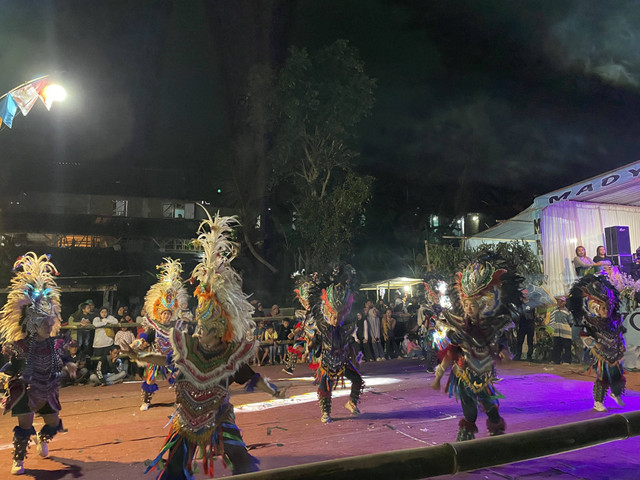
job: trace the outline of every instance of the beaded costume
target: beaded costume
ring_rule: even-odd
[[[12,279],[7,301],[0,313],[0,336],[4,345],[3,352],[10,360],[1,370],[7,382],[5,396],[2,401],[5,412],[11,411],[12,415],[18,418],[19,425],[14,428],[14,444],[12,474],[24,474],[23,462],[26,456],[31,435],[36,435],[36,442],[39,455],[45,457],[49,454],[47,444],[62,428],[62,423],[58,416],[61,407],[59,399],[59,383],[63,366],[60,353],[56,350],[54,340],[51,336],[60,329],[60,293],[53,276],[59,274],[47,255],[38,256],[30,252],[18,258],[13,267],[15,275]],[[43,417],[45,424],[37,435],[33,426],[33,418],[36,413]],[[75,374],[71,366],[68,373]]]
[[[447,388],[450,397],[455,395],[460,401],[463,409],[463,418],[459,421],[458,441],[473,439],[478,430],[476,424],[479,401],[487,415],[487,428],[491,436],[505,433],[506,425],[504,420],[499,414],[499,398],[505,398],[494,389],[496,379],[495,364],[499,356],[501,348],[499,341],[502,332],[511,326],[520,297],[518,289],[518,279],[501,267],[499,259],[485,256],[470,264],[459,273],[449,292],[453,307],[443,313],[448,329],[447,335],[451,345],[448,349],[453,357],[452,373]]]
[[[605,275],[587,275],[575,283],[570,292],[570,296],[567,303],[577,325],[583,326],[587,334],[583,338],[584,344],[589,350],[593,358],[590,369],[595,369],[596,377],[593,390],[594,404],[594,409],[598,411],[606,411],[603,401],[607,390],[611,389],[611,398],[620,406],[625,405],[621,398],[626,383],[622,361],[625,349],[623,320],[619,312],[619,298],[618,293]]]
[[[309,293],[313,286],[315,279],[315,274],[313,277],[301,276],[297,278],[296,282],[297,286],[294,290],[297,299],[303,308],[302,310],[296,310],[295,315],[297,322],[293,330],[294,334],[294,339],[293,344],[288,346],[285,361],[285,367],[283,371],[292,376],[299,360],[306,354],[313,369],[314,365],[314,352],[308,349],[315,335],[316,329],[315,321],[311,313],[309,302]]]
[[[257,388],[280,398],[283,393],[252,370],[248,365],[255,352],[258,343],[245,341],[246,332],[254,328],[251,316],[253,310],[241,288],[241,279],[229,264],[236,256],[236,245],[228,239],[236,222],[233,217],[216,217],[214,221],[210,218],[201,223],[197,243],[204,248],[204,259],[193,269],[192,280],[199,282],[194,294],[198,301],[195,316],[197,324],[194,336],[185,329],[172,328],[170,334],[175,370],[176,409],[171,421],[171,430],[159,455],[150,464],[147,471],[157,467],[161,470],[158,479],[194,479],[195,459],[201,457],[205,473],[213,474],[213,462],[217,456],[222,457],[234,474],[249,472],[258,470],[258,460],[249,454],[236,424],[232,405],[229,400],[229,385],[234,382],[245,383],[248,389]]]
[[[353,333],[356,324],[345,325],[344,320],[351,310],[353,299],[353,272],[351,266],[340,266],[315,284],[310,295],[310,302],[313,315],[316,321],[316,333],[314,341],[319,346],[321,358],[317,369],[314,383],[318,386],[317,394],[322,413],[321,420],[324,424],[331,422],[331,399],[332,391],[336,383],[340,382],[344,383],[344,377],[351,381],[351,390],[349,400],[345,406],[353,415],[359,415],[358,403],[360,395],[364,387],[363,379],[354,364],[355,356]]]
[[[145,367],[141,389],[142,404],[140,410],[148,410],[153,394],[159,389],[155,381],[158,376],[168,379],[169,383],[173,385],[173,372],[172,349],[170,338],[171,331],[174,327],[183,328],[180,321],[183,306],[187,304],[188,297],[181,278],[182,266],[179,260],[164,258],[164,262],[156,268],[161,271],[158,277],[159,281],[150,288],[145,298],[145,310],[147,314],[142,324],[148,329],[153,330],[155,335],[152,350],[156,353],[167,356],[167,364],[164,366],[149,364]]]

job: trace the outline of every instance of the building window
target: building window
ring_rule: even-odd
[[[117,216],[126,217],[128,213],[128,201],[126,200],[114,200],[113,203],[113,216]]]
[[[194,218],[193,213],[195,209],[193,208],[193,204],[171,203],[164,203],[163,206],[163,218]],[[192,216],[188,216],[189,213]],[[191,208],[188,207],[191,205]]]

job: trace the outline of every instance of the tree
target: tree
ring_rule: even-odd
[[[323,267],[329,261],[339,260],[350,251],[353,240],[361,226],[366,204],[370,198],[371,177],[357,175],[351,162],[358,154],[348,146],[356,137],[358,124],[370,114],[374,101],[375,80],[367,76],[357,51],[344,40],[339,40],[311,55],[304,49],[291,48],[284,66],[275,79],[272,108],[276,127],[270,157],[274,160],[273,189],[287,189],[289,211],[284,213],[290,217],[280,222],[283,234],[287,237],[289,248],[297,257],[297,267],[312,270]]]

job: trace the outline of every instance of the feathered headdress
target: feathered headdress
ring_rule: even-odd
[[[37,256],[34,252],[29,252],[15,260],[13,268],[15,275],[11,281],[9,294],[6,303],[0,312],[0,338],[6,342],[14,342],[24,339],[29,334],[33,334],[42,321],[46,320],[52,322],[52,333],[56,334],[60,326],[60,291],[54,279],[58,272],[54,265],[50,262],[50,255]]]
[[[151,286],[145,297],[144,306],[148,316],[156,321],[160,321],[162,312],[168,310],[172,312],[172,319],[175,319],[175,314],[181,310],[181,305],[186,305],[188,301],[188,296],[181,277],[182,271],[182,265],[179,260],[174,260],[170,258],[163,258],[164,262],[156,267],[160,272],[158,275],[158,282]]]
[[[354,298],[354,294],[357,289],[355,283],[355,270],[350,265],[342,264],[332,269],[329,273],[319,276],[316,283],[312,285],[309,296],[310,300],[310,304],[313,314],[316,319],[323,319],[331,324],[331,318],[336,319],[340,325],[351,310]]]
[[[310,310],[309,297],[311,291],[317,279],[316,280],[317,275],[315,273],[312,275],[308,275],[304,273],[298,273],[291,276],[294,278],[295,284],[294,292],[298,301],[306,311]]]
[[[521,304],[521,294],[519,289],[522,278],[508,269],[504,260],[496,255],[487,254],[482,256],[466,265],[456,276],[455,280],[449,289],[449,294],[455,315],[463,316],[462,303],[466,300],[472,300],[478,304],[480,317],[495,317],[504,315],[513,316],[515,309]]]
[[[239,342],[243,340],[247,331],[254,327],[254,323],[251,317],[254,309],[248,301],[246,296],[242,290],[242,279],[230,265],[237,253],[237,244],[230,240],[233,227],[240,225],[235,217],[224,217],[217,215],[213,220],[207,211],[207,219],[201,222],[195,243],[203,248],[202,260],[194,269],[190,279],[199,283],[194,293],[198,300],[195,317],[205,330],[217,329],[221,334],[221,339],[226,342]]]
[[[567,305],[576,322],[584,323],[598,331],[611,330],[617,330],[622,324],[623,320],[619,312],[620,301],[618,292],[605,275],[586,275],[575,283],[571,289]]]

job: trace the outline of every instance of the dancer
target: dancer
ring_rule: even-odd
[[[171,359],[172,348],[169,336],[173,327],[184,328],[179,318],[188,302],[188,297],[181,278],[182,266],[179,260],[164,258],[164,262],[156,267],[160,272],[158,276],[159,281],[150,288],[145,298],[144,308],[147,314],[143,321],[143,325],[154,332],[155,336],[152,346],[153,351],[166,357],[167,359],[166,365],[161,366],[149,363],[144,370],[141,395],[142,403],[139,410],[144,411],[149,409],[153,395],[159,388],[156,382],[158,376],[168,379],[169,383],[173,385],[173,364]]]
[[[590,274],[577,281],[570,291],[570,296],[567,303],[576,324],[583,326],[586,331],[583,341],[593,358],[590,369],[595,369],[596,377],[593,388],[594,410],[605,413],[607,409],[604,405],[604,397],[610,387],[610,397],[620,406],[625,406],[621,397],[626,383],[622,361],[625,350],[623,320],[619,312],[619,299],[618,292],[609,281],[605,275],[594,275]]]
[[[249,454],[236,424],[232,405],[229,400],[229,385],[234,382],[245,384],[248,390],[256,388],[282,399],[286,393],[253,371],[248,365],[258,344],[246,341],[246,332],[254,326],[251,318],[252,308],[241,289],[241,278],[229,264],[235,257],[238,247],[228,239],[237,222],[234,217],[218,217],[210,219],[201,222],[197,244],[203,246],[203,258],[193,271],[191,280],[199,282],[194,294],[198,301],[195,314],[196,330],[192,336],[187,329],[174,328],[169,332],[175,368],[176,407],[170,432],[160,453],[150,464],[147,471],[157,467],[162,469],[158,479],[193,479],[193,459],[202,457],[204,472],[213,476],[213,460],[220,455],[231,468],[233,474],[258,471],[258,460]],[[166,357],[156,354],[140,355],[143,360],[155,363],[165,363]],[[166,461],[161,459],[167,453]]]
[[[7,301],[0,313],[0,336],[4,344],[3,352],[11,359],[1,370],[9,378],[3,403],[5,413],[11,410],[12,416],[17,417],[18,424],[14,429],[12,475],[24,474],[24,464],[31,435],[36,435],[37,454],[43,457],[48,456],[48,443],[63,427],[60,418],[59,383],[63,367],[71,379],[75,378],[76,366],[72,363],[63,364],[60,354],[56,351],[53,337],[60,327],[60,293],[54,278],[58,273],[47,255],[37,256],[32,251],[16,259],[13,269],[16,273],[11,283]],[[35,414],[42,416],[45,424],[40,431],[36,434],[33,424]]]
[[[313,363],[314,352],[308,350],[315,334],[315,320],[311,314],[309,302],[309,292],[314,284],[315,280],[315,276],[308,276],[302,275],[296,278],[297,287],[294,290],[297,300],[303,308],[302,310],[296,310],[295,315],[297,323],[293,331],[293,344],[288,346],[285,361],[285,367],[283,371],[292,376],[299,360],[305,356]]]
[[[353,278],[354,272],[351,266],[345,265],[336,268],[327,276],[314,285],[310,293],[310,302],[312,314],[316,321],[317,332],[314,340],[321,348],[321,359],[316,374],[315,383],[318,387],[318,398],[322,413],[321,420],[324,424],[331,422],[331,397],[333,388],[337,382],[344,381],[344,377],[351,381],[351,390],[349,399],[345,406],[354,416],[360,414],[358,407],[359,398],[364,386],[363,379],[354,364],[356,357],[352,335],[355,324],[345,325],[344,320],[351,310],[353,299]]]
[[[511,326],[520,298],[520,293],[518,289],[519,278],[502,268],[503,262],[497,257],[485,255],[459,272],[449,294],[452,302],[452,308],[443,313],[449,330],[448,337],[451,344],[449,361],[453,361],[452,372],[448,385],[449,397],[454,395],[460,400],[464,417],[459,421],[458,441],[473,439],[478,431],[476,424],[479,401],[487,416],[487,428],[491,436],[502,434],[506,431],[506,423],[499,413],[499,398],[505,398],[496,391],[493,385],[496,380],[495,369],[496,360],[500,358],[500,346],[498,340],[503,330]]]

